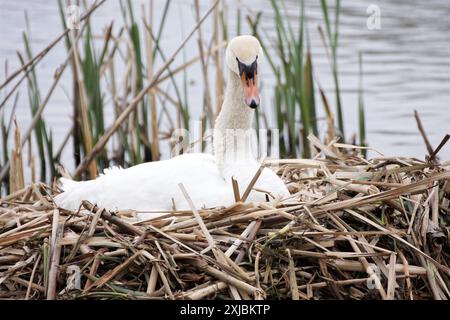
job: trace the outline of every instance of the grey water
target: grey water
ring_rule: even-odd
[[[358,131],[358,93],[359,75],[358,56],[361,51],[363,58],[363,74],[364,102],[366,114],[367,142],[386,156],[406,156],[424,159],[426,149],[413,117],[413,110],[418,111],[431,144],[436,147],[445,135],[450,132],[450,1],[446,0],[377,0],[361,0],[357,1],[341,1],[342,12],[340,19],[338,58],[339,74],[344,112],[346,136],[350,136]],[[0,0],[0,84],[5,79],[6,65],[9,73],[20,67],[16,51],[23,51],[22,32],[26,29],[25,10],[28,14],[32,51],[36,53],[44,48],[61,33],[62,29],[56,1],[30,0],[14,1]],[[325,28],[319,0],[306,0],[305,4],[308,29],[312,51],[315,79],[324,88],[333,109],[335,105],[334,88],[330,64],[323,44],[318,32],[318,26]],[[71,99],[72,78],[69,72],[65,72],[44,113],[44,117],[54,136],[55,149],[61,144],[70,127],[72,110]],[[195,14],[193,0],[174,0],[170,7],[167,26],[163,33],[162,48],[167,55],[174,51],[195,24]],[[275,34],[273,14],[269,0],[225,0],[229,33],[229,37],[236,35],[236,7],[241,6],[243,17],[262,11],[262,32],[274,38]],[[38,82],[43,96],[52,84],[55,71],[63,62],[67,53],[62,41],[37,65]],[[91,19],[94,33],[100,34],[111,21],[115,21],[115,32],[123,22],[118,0],[109,0],[97,10]],[[195,117],[200,115],[202,101],[201,70],[198,63],[189,69],[189,104]],[[272,112],[274,78],[267,65],[263,72],[262,107],[268,114]],[[28,127],[31,118],[26,89],[24,84],[21,89],[16,111],[17,120],[23,132]],[[285,15],[294,28],[298,25],[300,1],[285,0]],[[189,59],[199,54],[195,35],[182,53]],[[154,25],[158,25],[165,0],[154,0],[155,16]],[[62,162],[69,168],[73,167],[70,145],[63,152]],[[439,155],[443,159],[450,159],[450,146],[446,145]],[[133,1],[137,18],[141,18],[140,8],[145,1]],[[2,112],[9,117],[14,99],[10,99]],[[201,1],[202,12],[206,11],[213,1]],[[113,113],[106,111],[106,124],[111,123]],[[242,20],[242,32],[250,32],[245,20]],[[203,28],[206,35],[210,34],[211,25],[207,23]],[[174,61],[174,66],[180,65],[183,61],[182,55]],[[13,86],[13,82],[0,95],[0,100]],[[316,99],[319,110],[323,109],[320,99]],[[322,121],[321,130],[325,129],[326,122]],[[335,1],[327,1],[331,6]],[[371,151],[370,156],[377,155]]]

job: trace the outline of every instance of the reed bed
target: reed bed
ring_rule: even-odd
[[[0,298],[7,299],[298,299],[318,300],[329,299],[444,299],[450,298],[449,235],[450,170],[448,162],[422,161],[416,159],[379,157],[367,161],[357,152],[359,148],[334,142],[326,146],[309,137],[321,154],[313,159],[283,159],[278,171],[291,191],[292,197],[282,201],[275,199],[259,204],[238,201],[231,206],[198,210],[165,212],[163,216],[139,222],[134,217],[136,212],[109,212],[85,201],[76,213],[55,207],[52,197],[58,191],[41,183],[33,184],[1,199],[0,214]],[[189,204],[189,191],[180,185]]]

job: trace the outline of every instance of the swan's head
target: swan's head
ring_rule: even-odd
[[[258,79],[259,70],[258,69],[263,54],[261,46],[257,38],[249,35],[244,35],[233,38],[229,43],[226,52],[226,62],[229,69],[238,75],[242,82],[244,95],[244,100],[247,105],[253,109],[259,106],[260,102],[260,99],[258,87],[259,84]]]

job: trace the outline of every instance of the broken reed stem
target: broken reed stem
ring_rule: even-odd
[[[149,90],[149,99],[151,114],[151,130],[152,134],[151,137],[151,142],[152,158],[156,161],[160,160],[159,140],[158,131],[157,110],[155,89]],[[153,28],[153,4],[152,0],[149,4],[148,21],[146,21],[145,17],[145,13],[143,20],[147,25],[150,29],[145,28],[145,40],[148,63],[147,64],[147,75],[148,79],[153,79],[153,73],[154,64],[153,53],[154,49],[153,42],[153,38],[151,35],[151,31]],[[144,12],[146,10],[141,10]]]
[[[49,274],[48,281],[47,296],[47,300],[56,300],[57,291],[57,277],[59,270],[59,265],[61,250],[61,246],[59,242],[62,235],[62,226],[59,222],[59,209],[54,209],[53,214],[51,248],[51,256]]]
[[[213,238],[211,236],[200,215],[188,194],[183,184],[179,183],[178,185],[187,201],[197,222],[201,229],[204,235],[207,240],[209,247],[209,248],[213,248],[215,245]]]
[[[361,272],[365,271],[364,266],[360,261],[351,261],[335,260],[329,263],[342,271]],[[394,269],[396,273],[402,273],[412,275],[424,275],[428,272],[425,268],[417,266],[410,265],[406,266],[403,264],[395,264]],[[389,263],[386,267],[391,268]]]
[[[430,156],[433,154],[433,147],[432,147],[430,142],[429,141],[424,128],[421,121],[420,117],[417,111],[418,110],[414,110],[414,116],[420,133],[423,139],[427,150]]]
[[[395,293],[396,273],[395,267],[396,263],[396,254],[393,252],[390,256],[389,271],[386,300],[393,300],[394,298]]]
[[[205,263],[200,262],[198,261],[199,262],[194,262],[195,265],[204,271],[208,274],[215,278],[223,281],[249,294],[254,296],[259,290],[259,289],[248,284],[234,277],[219,270],[209,266]]]
[[[222,51],[216,50],[213,54],[213,58],[216,69],[216,73],[215,71],[216,77],[215,81],[216,87],[216,97],[215,101],[216,103],[215,114],[217,115],[220,113],[223,102],[224,96],[224,80],[222,62]],[[214,10],[213,21],[213,41],[215,48],[220,46],[219,41],[220,43],[219,36],[219,8],[217,5]]]
[[[434,161],[436,157],[436,156],[443,147],[450,139],[450,134],[446,134],[439,145],[438,146],[432,153],[429,158],[429,161]]]
[[[130,234],[136,235],[140,236],[144,234],[144,232],[130,224],[119,218],[106,211],[102,210],[101,213],[101,217],[104,219],[117,226],[124,231]],[[92,212],[97,213],[98,209],[99,211],[101,209],[87,201],[83,201],[82,203],[83,207],[87,209]]]
[[[94,257],[91,267],[88,274],[94,277],[96,275],[98,268],[100,265],[101,261],[99,258],[100,255],[104,254],[107,250],[106,248],[99,250]],[[90,278],[89,277],[86,281],[83,291],[84,294],[88,292],[92,286],[93,284],[93,280]]]
[[[286,250],[289,260],[289,284],[291,291],[293,301],[294,300],[299,300],[300,296],[299,297],[299,292],[297,284],[297,277],[295,273],[295,265],[289,249]]]
[[[163,283],[163,286],[166,292],[171,300],[175,300],[175,298],[173,294],[167,279],[164,273],[165,272],[162,272],[161,268],[159,265],[159,263],[155,262],[154,265]]]
[[[226,256],[230,257],[238,248],[243,242],[244,241],[240,239],[236,239],[233,244],[225,253]],[[240,237],[243,238],[247,237],[256,224],[256,221],[252,221],[242,233],[241,233]]]
[[[211,294],[219,292],[227,287],[227,283],[220,281],[217,282],[207,287],[199,289],[189,293],[185,294],[184,297],[185,299],[196,300],[200,300],[211,295]]]
[[[239,186],[237,181],[234,176],[230,179],[232,180],[232,184],[234,197],[236,203],[241,201],[240,197]]]
[[[15,143],[15,147],[11,153],[11,161],[10,180],[9,178],[10,186],[10,191],[13,193],[22,190],[25,186],[24,177],[24,173],[22,153],[22,146],[20,142],[20,131],[16,119],[14,119],[15,129],[14,139]]]
[[[249,184],[246,189],[241,199],[242,202],[245,202],[247,198],[252,190],[253,187],[264,169],[264,165],[261,165],[257,171]]]
[[[146,289],[147,294],[151,295],[152,294],[155,292],[158,278],[158,272],[155,266],[152,266],[151,271],[148,282],[147,291]]]
[[[25,296],[25,300],[28,300],[34,283],[33,284],[35,273],[39,264],[41,258],[41,254],[39,254],[33,267],[28,285],[27,291]],[[46,289],[44,288],[42,289],[44,289],[43,291]]]

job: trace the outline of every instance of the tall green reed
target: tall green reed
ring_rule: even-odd
[[[328,46],[331,51],[331,55],[330,59],[335,89],[336,109],[339,133],[345,142],[344,117],[342,107],[341,99],[340,84],[338,74],[338,57],[337,52],[338,48],[339,28],[339,21],[340,13],[341,9],[340,0],[335,0],[334,17],[334,30],[332,30],[329,12],[329,7],[326,0],[321,0],[320,2],[323,15],[325,23],[326,31],[326,36],[328,40]],[[325,38],[323,35],[322,33],[322,37]]]
[[[359,78],[358,101],[358,117],[359,139],[359,143],[361,147],[367,147],[366,136],[365,112],[363,95],[364,97],[363,80],[363,69],[362,65],[363,65],[362,53],[360,51],[359,56]],[[362,152],[365,158],[367,155],[367,149],[363,149]]]
[[[53,159],[53,142],[51,130],[47,131],[45,122],[41,117],[35,126],[34,130],[40,164],[40,180],[43,181],[47,180],[47,165],[50,171],[50,178],[56,177],[56,171]],[[27,84],[29,104],[32,116],[35,115],[41,103],[41,95],[35,68],[33,68],[30,73],[27,74]],[[31,46],[29,38],[30,32],[28,16],[25,12],[26,29],[27,31],[22,34],[23,41],[25,49],[25,55],[28,60],[33,57]],[[23,56],[18,52],[20,63],[25,64]]]
[[[265,55],[277,81],[274,91],[274,101],[277,127],[280,131],[280,156],[285,157],[296,157],[300,156],[309,157],[311,153],[309,142],[307,138],[310,133],[317,133],[315,94],[313,76],[313,68],[310,45],[306,40],[304,8],[304,3],[301,1],[297,34],[295,34],[289,20],[284,18],[282,2],[271,0],[271,4],[274,14],[275,31],[276,35],[275,44],[278,61],[274,60],[270,51],[271,43],[259,33],[258,27],[259,15],[254,19],[248,19],[253,32],[261,41]]]

